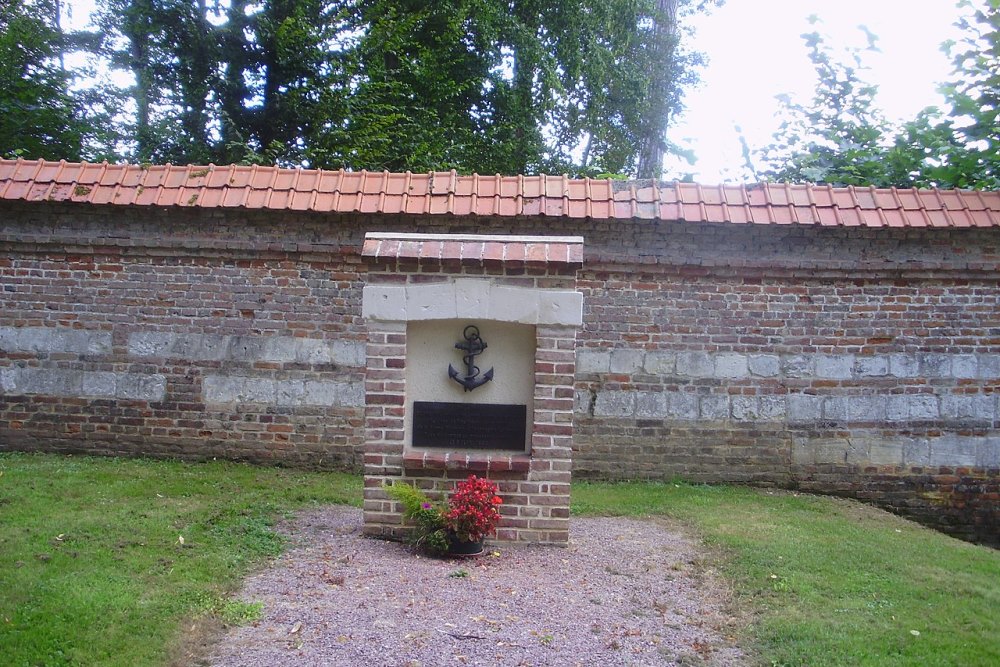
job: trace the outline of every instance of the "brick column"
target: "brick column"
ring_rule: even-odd
[[[572,460],[576,332],[582,320],[582,296],[576,290],[576,271],[582,263],[582,237],[509,237],[461,235],[368,234],[362,255],[371,263],[363,308],[370,334],[367,349],[365,477],[365,534],[399,539],[404,533],[398,508],[383,492],[385,482],[401,478],[425,490],[431,497],[444,498],[460,480],[473,473],[497,481],[504,502],[497,540],[565,545],[569,538],[569,509]],[[426,320],[508,322],[534,328],[535,349],[529,447],[522,453],[508,451],[423,449],[413,447],[406,431],[406,347],[408,323]]]
[[[369,323],[367,354],[364,465],[364,534],[397,537],[401,536],[399,512],[395,512],[383,489],[386,480],[399,478],[403,474],[404,428],[406,326],[404,322],[373,321]]]

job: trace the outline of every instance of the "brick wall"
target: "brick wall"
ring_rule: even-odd
[[[221,456],[323,467],[360,468],[363,456],[365,325],[361,318],[361,289],[368,277],[359,255],[365,231],[477,232],[586,236],[586,257],[577,282],[585,297],[584,326],[578,333],[574,468],[577,476],[753,482],[863,497],[968,538],[998,542],[1000,332],[1000,236],[994,230],[829,228],[626,222],[568,223],[558,219],[370,218],[230,210],[198,211],[34,203],[2,203],[0,220],[0,447],[193,457]]]

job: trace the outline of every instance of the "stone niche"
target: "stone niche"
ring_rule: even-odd
[[[457,482],[472,473],[496,481],[504,501],[497,540],[564,545],[568,542],[573,426],[576,332],[582,322],[582,294],[576,290],[576,271],[582,266],[583,238],[561,237],[368,233],[362,253],[368,265],[368,283],[363,290],[363,311],[368,331],[366,384],[364,530],[367,535],[397,539],[405,536],[398,507],[384,494],[384,483],[402,479],[443,500]]]

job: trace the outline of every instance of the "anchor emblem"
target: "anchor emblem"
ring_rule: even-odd
[[[483,353],[487,347],[487,343],[480,337],[479,329],[474,325],[467,325],[463,331],[464,342],[455,343],[455,348],[465,352],[463,358],[466,368],[466,374],[461,378],[459,372],[449,363],[448,376],[463,386],[465,391],[470,391],[492,380],[494,376],[494,369],[491,368],[480,376],[480,370],[474,363],[475,357]]]

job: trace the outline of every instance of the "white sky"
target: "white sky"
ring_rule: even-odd
[[[666,178],[677,178],[691,172],[698,181],[708,184],[738,179],[742,156],[735,127],[740,126],[752,147],[767,145],[777,127],[775,95],[786,93],[803,102],[811,99],[815,76],[801,34],[818,29],[833,47],[850,45],[863,46],[868,42],[858,25],[864,25],[879,38],[880,53],[865,53],[864,62],[871,68],[863,76],[880,87],[878,103],[891,120],[908,120],[925,106],[942,104],[936,85],[950,77],[950,63],[939,47],[942,42],[958,35],[952,24],[959,15],[955,0],[727,0],[724,6],[691,19],[695,32],[691,46],[707,55],[710,62],[700,73],[701,84],[685,94],[686,111],[669,131],[670,140],[695,150],[696,165],[668,160]],[[65,5],[73,14],[72,26],[84,26],[94,0],[65,0]],[[823,24],[813,28],[806,19],[811,15],[819,16]]]
[[[696,165],[667,163],[667,176],[673,179],[691,171],[697,181],[708,184],[737,179],[743,161],[735,127],[740,125],[751,146],[767,145],[777,127],[775,96],[784,92],[801,101],[810,101],[816,78],[801,34],[815,30],[829,36],[829,46],[865,46],[868,40],[858,26],[863,25],[878,37],[879,53],[865,53],[862,60],[871,70],[863,73],[864,79],[879,86],[878,104],[891,120],[909,120],[926,106],[943,104],[936,85],[950,78],[950,61],[939,49],[942,42],[959,34],[952,25],[959,15],[955,0],[728,0],[724,6],[694,20],[693,48],[707,54],[710,62],[701,73],[702,84],[685,95],[686,112],[668,133],[672,141],[688,145],[696,152]],[[811,26],[807,20],[810,15],[819,16],[823,25]]]

